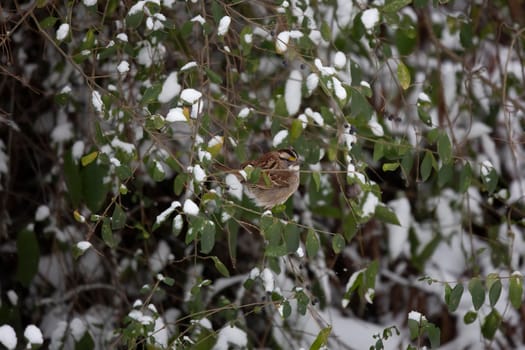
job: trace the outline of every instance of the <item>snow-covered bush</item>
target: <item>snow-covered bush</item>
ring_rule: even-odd
[[[170,0],[112,1],[84,0],[80,2],[10,2],[2,11],[6,33],[0,37],[2,74],[0,109],[0,258],[1,264],[0,345],[10,349],[16,346],[89,349],[124,348],[186,349],[271,348],[420,348],[428,346],[452,349],[481,347],[504,348],[523,346],[523,275],[525,198],[523,20],[517,1],[497,2],[406,0],[362,1],[176,1]],[[271,149],[293,147],[301,157],[300,189],[284,204],[264,212],[244,193],[238,178],[229,171]],[[260,168],[246,169],[247,182],[261,177]]]

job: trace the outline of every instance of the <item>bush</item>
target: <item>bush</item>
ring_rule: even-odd
[[[1,271],[0,344],[10,349],[25,343],[53,348],[217,348],[421,348],[425,346],[508,348],[523,346],[523,305],[524,188],[523,115],[525,110],[523,63],[524,25],[520,2],[378,1],[259,1],[255,2],[150,0],[131,2],[85,0],[63,4],[38,0],[27,4],[14,1],[5,5],[3,34],[0,163],[1,208],[0,247]],[[233,170],[269,150],[293,147],[301,157],[300,189],[287,201],[268,210],[260,209],[242,190]],[[248,182],[270,180],[258,167],[247,169]]]

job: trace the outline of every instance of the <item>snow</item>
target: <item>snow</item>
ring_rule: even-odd
[[[196,22],[201,24],[202,25],[206,23],[205,19],[200,15],[198,15],[194,17],[189,21],[194,22]]]
[[[198,157],[199,161],[203,162],[204,161],[209,161],[213,158],[212,157],[211,153],[205,150],[203,150],[199,148],[198,153]]]
[[[236,327],[229,325],[227,325],[218,332],[218,337],[216,342],[212,349],[215,350],[227,350],[231,348],[232,345],[235,348],[246,348],[248,343],[248,338],[246,333],[242,330]]]
[[[334,68],[332,67],[327,67],[323,65],[321,60],[318,58],[317,57],[314,61],[314,64],[315,66],[323,76],[331,76],[335,74],[336,72]]]
[[[431,100],[429,96],[425,93],[424,92],[420,92],[418,95],[418,101],[429,103],[431,103]]]
[[[288,31],[284,31],[280,33],[279,33],[276,39],[275,45],[276,47],[276,52],[279,53],[283,53],[287,51],[290,37],[290,32]]]
[[[144,315],[143,311],[137,310],[133,310],[128,313],[128,317],[140,323],[141,324],[146,326],[154,324],[154,321],[152,317],[148,315]]]
[[[150,271],[156,274],[157,273],[164,269],[171,259],[172,255],[171,250],[168,244],[164,240],[160,240],[155,251],[151,255],[148,260]]]
[[[489,176],[492,169],[494,169],[494,167],[492,163],[488,160],[485,160],[481,162],[480,168],[481,174],[483,177],[487,177]]]
[[[307,89],[309,95],[311,95],[314,90],[318,87],[319,80],[319,76],[315,73],[310,73],[307,77],[306,81],[306,85]]]
[[[288,135],[288,130],[281,130],[274,136],[273,141],[273,146],[276,147],[280,145]]]
[[[244,42],[248,44],[251,44],[253,41],[253,34],[245,34],[244,37]]]
[[[19,298],[17,294],[14,290],[8,290],[6,294],[9,300],[12,305],[16,306],[18,303]]]
[[[177,72],[171,72],[168,76],[164,82],[160,93],[157,100],[161,103],[167,103],[180,93],[181,89],[181,85],[178,83],[178,79]]]
[[[118,64],[117,69],[119,73],[123,74],[129,71],[130,69],[130,67],[129,62],[128,62],[124,60]]]
[[[83,0],[84,5],[88,7],[93,6],[95,6],[97,4],[97,0]]]
[[[324,120],[322,116],[319,112],[314,111],[309,107],[307,108],[306,108],[304,112],[305,116],[306,116],[312,119],[316,124],[320,126],[324,126]]]
[[[350,24],[351,19],[352,21],[353,13],[353,1],[343,0],[337,0],[337,6],[338,12],[337,10],[335,14],[339,27],[343,28]]]
[[[156,47],[152,47],[150,42],[146,41],[142,41],[141,43],[138,43],[143,45],[139,51],[136,58],[138,63],[146,67],[150,67],[153,63],[157,63],[161,61],[164,57],[166,53],[166,47],[160,43]]]
[[[69,122],[65,120],[61,121],[58,121],[57,124],[51,133],[51,137],[54,143],[60,143],[68,141],[72,139],[73,137],[73,129],[72,131],[73,125]]]
[[[205,180],[207,175],[206,174],[202,167],[199,165],[197,165],[193,167],[188,167],[190,168],[194,178],[197,183],[200,183]]]
[[[86,323],[81,319],[77,317],[76,317],[71,320],[71,321],[69,325],[69,328],[74,339],[77,341],[81,340],[87,330]]]
[[[82,140],[78,140],[80,141],[77,141],[73,144],[71,152],[72,152],[72,156],[74,160],[79,160],[82,156],[84,152],[85,148],[85,145],[83,141]]]
[[[349,162],[346,168],[346,176],[347,176],[352,179],[356,180],[363,184],[367,183],[366,182],[366,177],[362,174],[359,172],[355,170],[355,168],[354,164],[350,163]]]
[[[346,66],[346,62],[347,62],[346,56],[343,52],[339,51],[334,55],[334,61],[333,59],[334,65],[334,67],[338,69],[342,69]]]
[[[221,36],[225,36],[228,31],[229,27],[231,23],[231,17],[227,16],[225,16],[220,19],[218,29],[218,35]]]
[[[332,77],[333,85],[335,93],[337,98],[342,101],[346,100],[347,96],[347,92],[340,81],[340,80],[335,77]]]
[[[183,219],[181,215],[179,213],[178,216],[177,214],[173,220],[173,228],[178,231],[180,231],[182,229],[183,225]]]
[[[25,328],[24,332],[24,336],[27,340],[29,344],[34,345],[42,345],[44,341],[42,333],[40,329],[34,325],[29,325]]]
[[[212,137],[208,143],[208,148],[212,148],[218,145],[222,145],[224,142],[224,137],[219,135],[216,135]]]
[[[373,300],[375,293],[374,289],[369,288],[365,294],[364,297],[368,304],[373,304]]]
[[[180,70],[181,72],[186,71],[193,68],[198,67],[198,66],[197,62],[193,61],[190,61],[181,67]]]
[[[299,110],[301,104],[302,94],[302,75],[300,71],[296,70],[292,70],[288,79],[285,86],[285,91],[284,96],[287,109],[289,115],[295,115]]]
[[[361,81],[360,84],[361,86],[366,88],[371,89],[371,88],[370,84],[366,81]]]
[[[134,154],[135,150],[135,146],[133,144],[122,141],[116,137],[111,141],[111,145],[114,149],[115,148],[119,149],[128,154]]]
[[[56,38],[58,41],[62,41],[63,40],[68,36],[70,28],[69,24],[65,23],[64,23],[60,25],[56,32]]]
[[[116,35],[116,38],[121,41],[124,42],[128,42],[128,37],[126,33],[120,33]]]
[[[374,193],[370,192],[368,192],[367,196],[362,208],[364,218],[365,217],[367,217],[373,214],[374,214],[376,208],[379,203],[379,199]]]
[[[100,113],[103,111],[103,102],[100,94],[98,91],[94,90],[92,93],[91,100],[91,102],[95,110]]]
[[[419,323],[420,322],[426,320],[426,317],[420,313],[416,311],[410,311],[408,315],[408,319],[411,320],[413,320]]]
[[[404,249],[408,247],[408,240],[409,230],[413,220],[411,213],[410,203],[406,197],[404,197],[393,200],[388,203],[388,207],[392,209],[399,221],[400,225],[387,224],[386,226],[388,231],[388,246],[390,258],[394,260],[398,258]]]
[[[239,112],[237,116],[239,118],[244,119],[248,117],[251,111],[252,110],[248,107],[243,107]]]
[[[50,210],[48,206],[44,205],[40,205],[37,209],[35,215],[35,221],[39,222],[42,221],[46,220],[50,215]]]
[[[264,268],[260,276],[263,282],[264,286],[266,292],[269,293],[273,292],[275,288],[275,279],[273,274],[271,270],[267,268]]]
[[[153,31],[160,30],[164,28],[164,22],[166,21],[166,17],[162,14],[160,13],[156,13],[152,16],[147,18],[146,21],[146,25],[147,29]]]
[[[4,325],[0,326],[0,343],[8,349],[11,350],[15,349],[17,344],[17,339],[16,334],[14,330],[11,326],[7,325]]]
[[[189,104],[193,104],[199,100],[202,96],[202,93],[192,88],[187,88],[182,91],[180,96],[182,100],[188,103]]]
[[[197,216],[199,213],[199,207],[190,199],[186,199],[184,203],[183,210],[184,213],[191,216]]]
[[[166,117],[166,121],[171,122],[186,122],[188,121],[186,117],[182,108],[181,107],[178,107],[170,109]]]
[[[173,201],[167,209],[166,209],[158,215],[157,215],[155,223],[159,225],[165,221],[169,216],[172,212],[173,213],[176,209],[181,207],[181,203],[178,201]]]
[[[229,174],[225,176],[225,181],[227,188],[227,192],[233,197],[239,200],[243,200],[242,199],[243,188],[241,183],[237,177],[233,174]]]
[[[367,30],[367,31],[371,31],[377,24],[379,21],[379,12],[377,8],[372,8],[364,11],[362,14],[361,20],[364,26]]]
[[[79,250],[83,252],[90,248],[93,245],[90,242],[86,241],[81,241],[77,243],[76,246]]]
[[[382,126],[377,121],[372,119],[368,122],[368,126],[369,126],[372,132],[375,136],[380,137],[384,136],[384,131]]]

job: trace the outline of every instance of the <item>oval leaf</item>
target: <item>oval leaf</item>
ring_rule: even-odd
[[[410,87],[411,80],[410,73],[407,66],[401,61],[399,61],[397,69],[397,74],[398,80],[400,84],[404,91]]]

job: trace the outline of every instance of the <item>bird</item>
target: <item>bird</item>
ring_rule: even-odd
[[[258,158],[241,164],[240,170],[234,172],[234,175],[246,186],[248,196],[254,201],[256,205],[267,210],[285,202],[299,187],[300,162],[298,154],[291,146],[290,148],[280,149],[268,152],[263,154]],[[259,168],[261,173],[256,183],[250,182],[245,176],[241,175],[241,171],[250,167]]]

